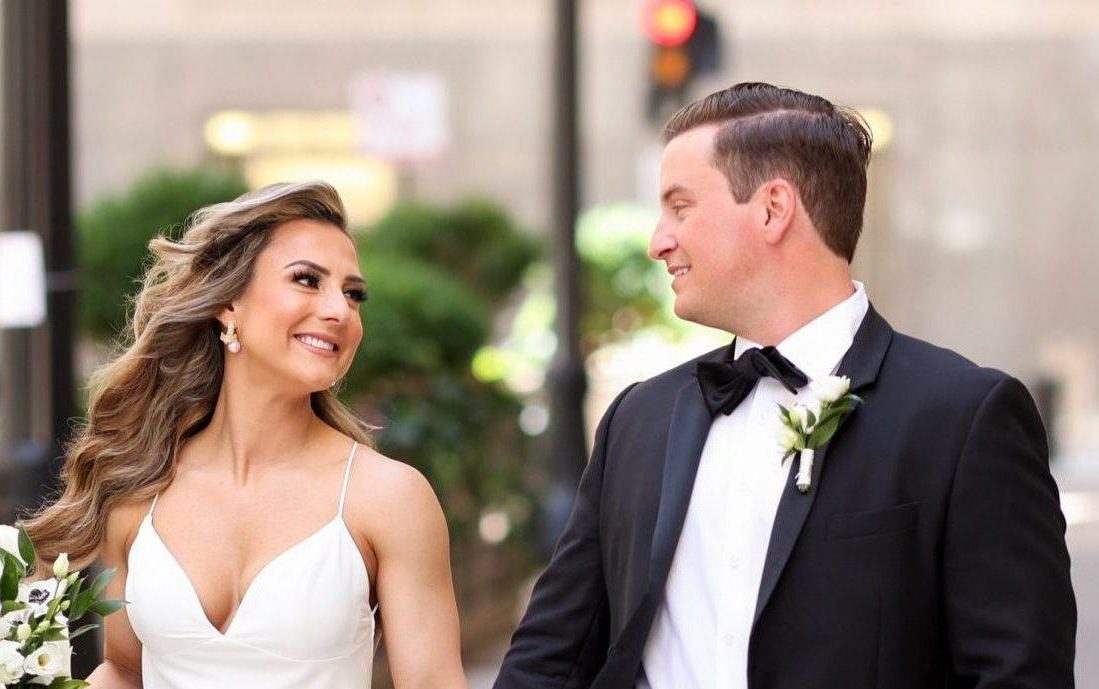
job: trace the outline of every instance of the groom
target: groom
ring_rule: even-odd
[[[871,135],[856,116],[819,97],[758,83],[743,83],[685,106],[668,121],[661,175],[662,213],[651,240],[650,255],[668,265],[678,317],[736,333],[733,344],[625,389],[611,405],[601,423],[570,522],[540,580],[495,684],[495,689],[725,689],[920,689],[955,687],[1060,689],[1072,687],[1076,615],[1057,489],[1049,473],[1044,429],[1029,395],[1019,380],[895,331],[871,306],[863,286],[852,281],[849,268],[862,223]],[[810,402],[806,379],[818,381],[834,373],[850,378],[851,391],[863,400],[817,453],[806,493],[794,486],[798,460],[781,462],[779,405]]]

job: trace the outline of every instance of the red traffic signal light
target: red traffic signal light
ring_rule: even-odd
[[[646,0],[642,6],[642,26],[647,37],[655,44],[667,47],[674,47],[686,43],[693,33],[697,23],[697,9],[691,0]]]
[[[710,13],[700,10],[689,0],[645,0],[642,17],[646,35],[650,42],[647,80],[649,85],[646,110],[649,121],[658,125],[675,109],[685,102],[694,76],[716,72],[722,66],[720,33],[717,21]]]

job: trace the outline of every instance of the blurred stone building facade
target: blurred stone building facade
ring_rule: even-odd
[[[875,152],[865,233],[855,265],[876,306],[899,329],[958,350],[981,364],[1007,369],[1038,390],[1042,381],[1054,382],[1059,404],[1058,441],[1066,455],[1099,456],[1099,214],[1099,5],[1089,0],[975,0],[965,3],[884,3],[862,0],[813,3],[803,0],[698,1],[720,21],[725,51],[722,72],[694,85],[697,94],[740,80],[761,80],[810,90],[844,104],[884,111],[894,126],[891,140]],[[444,156],[405,173],[405,185],[421,196],[445,201],[472,193],[500,200],[529,226],[544,230],[550,217],[551,3],[528,0],[410,0],[388,3],[330,0],[299,3],[252,0],[72,0],[75,180],[78,205],[124,186],[155,163],[190,165],[213,156],[203,136],[207,120],[218,111],[339,110],[349,108],[348,84],[365,71],[434,73],[446,85],[449,144]],[[581,1],[581,87],[585,205],[634,199],[656,206],[641,178],[651,177],[659,136],[644,118],[647,50],[637,25],[638,0]]]

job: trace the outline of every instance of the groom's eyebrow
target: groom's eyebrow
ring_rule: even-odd
[[[664,191],[661,197],[663,203],[667,203],[671,197],[678,193],[686,193],[687,189],[681,185],[675,184]]]
[[[302,265],[311,268],[326,277],[331,275],[331,271],[316,263],[305,259],[301,259],[292,262],[284,266],[285,269],[295,265]],[[348,275],[343,279],[347,282],[351,282],[365,284],[365,280],[361,276],[355,275]]]

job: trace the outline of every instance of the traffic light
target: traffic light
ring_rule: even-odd
[[[647,115],[652,124],[661,124],[670,111],[684,104],[691,79],[697,75],[716,71],[721,64],[720,41],[717,24],[711,15],[701,10],[690,0],[646,0],[642,5],[641,21],[643,30],[650,44],[650,52],[647,68],[648,74]]]

